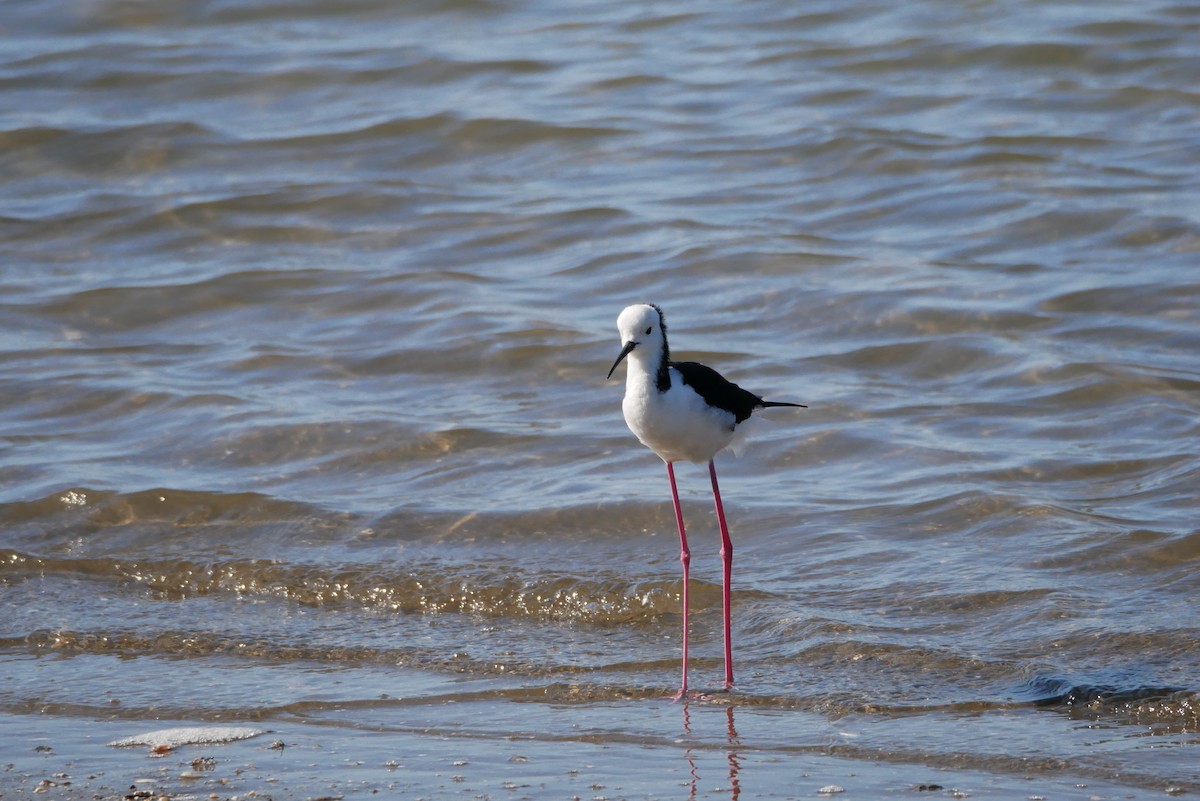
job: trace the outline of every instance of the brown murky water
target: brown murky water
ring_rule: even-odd
[[[67,12],[40,0],[0,6],[0,604],[0,715],[8,727],[251,719],[281,725],[471,732],[494,743],[513,736],[643,742],[677,754],[678,714],[658,709],[677,677],[680,576],[662,464],[623,427],[620,382],[603,380],[618,348],[614,318],[626,303],[652,300],[665,307],[677,356],[704,360],[751,390],[811,406],[761,414],[742,457],[719,459],[735,543],[735,649],[743,756],[812,748],[854,761],[1113,782],[1132,790],[1200,787],[1200,527],[1200,206],[1196,187],[1200,9],[1187,3],[727,4],[385,3],[77,2]],[[693,539],[694,682],[715,689],[720,677],[719,560],[704,470],[678,468]],[[786,781],[763,766],[763,782],[786,795]]]

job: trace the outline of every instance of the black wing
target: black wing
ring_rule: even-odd
[[[738,424],[749,418],[754,410],[764,405],[762,398],[727,380],[711,367],[695,362],[671,362],[670,366],[676,369],[682,377],[684,382],[699,394],[708,404],[725,410],[733,414]]]

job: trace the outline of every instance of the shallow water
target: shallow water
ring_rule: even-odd
[[[597,741],[640,742],[645,716],[678,681],[679,556],[663,467],[623,426],[620,382],[603,379],[619,348],[613,320],[625,304],[651,299],[665,307],[675,356],[702,360],[761,395],[810,405],[759,414],[742,457],[717,460],[735,541],[735,694],[715,696],[754,720],[744,749],[811,748],[855,761],[1010,775],[1077,776],[1143,789],[1200,788],[1200,626],[1196,487],[1200,485],[1200,217],[1196,180],[1200,10],[1190,4],[990,2],[620,6],[542,3],[87,3],[31,2],[0,7],[0,355],[0,713],[49,726],[110,720],[242,720],[387,731],[481,727],[478,737],[566,736],[561,709],[594,723]],[[693,682],[714,690],[720,677],[720,580],[715,527],[703,468],[678,467],[693,547]],[[770,792],[791,791],[764,767]]]

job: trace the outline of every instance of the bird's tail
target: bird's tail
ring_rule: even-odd
[[[761,407],[789,407],[808,408],[807,405],[795,403],[767,401],[761,401]]]

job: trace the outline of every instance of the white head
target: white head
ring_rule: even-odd
[[[608,373],[609,379],[619,363],[636,350],[638,359],[647,361],[651,365],[666,362],[669,358],[669,354],[666,336],[666,324],[661,310],[656,305],[646,304],[629,305],[622,311],[617,320],[617,327],[624,347]]]

